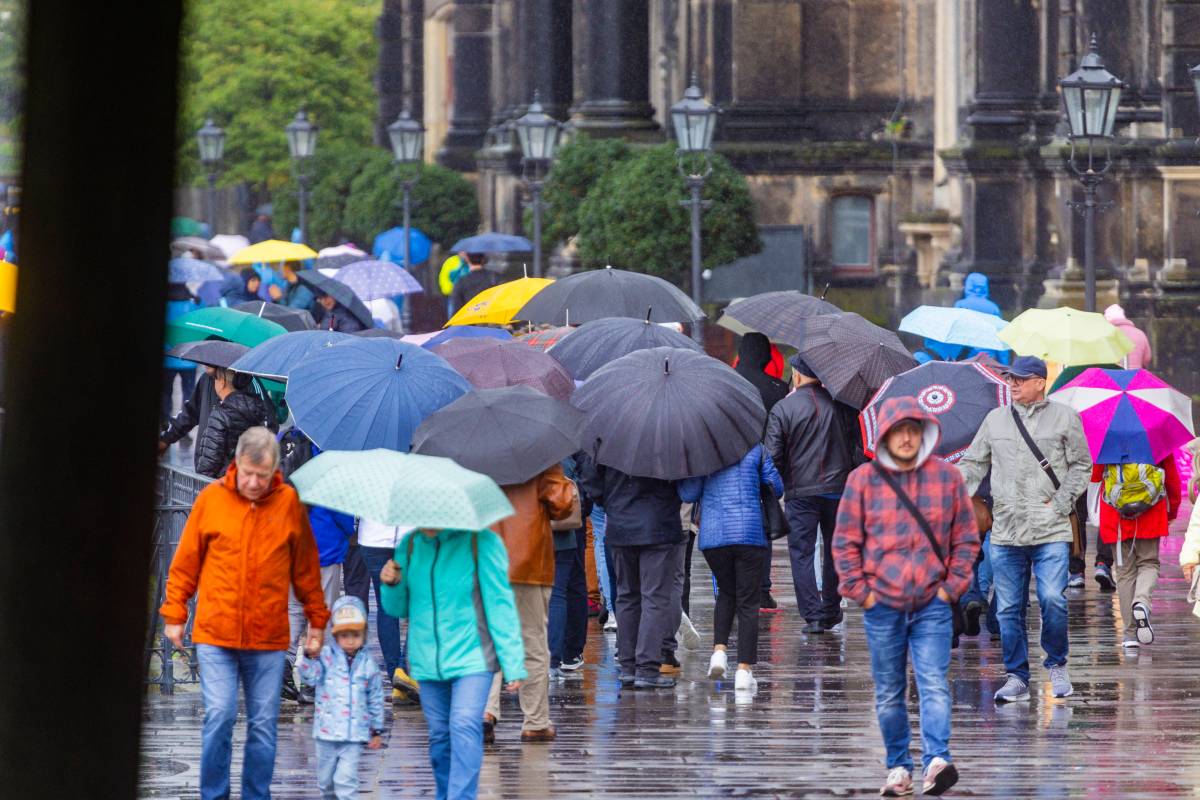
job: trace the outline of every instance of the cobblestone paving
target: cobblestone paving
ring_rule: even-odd
[[[845,634],[810,637],[801,633],[784,546],[778,545],[772,574],[783,613],[761,614],[759,692],[748,702],[734,696],[731,682],[714,683],[705,677],[709,653],[680,651],[683,673],[674,692],[619,691],[613,663],[613,639],[592,622],[581,677],[552,685],[552,716],[560,735],[552,745],[521,745],[516,700],[508,697],[496,744],[485,757],[480,793],[485,798],[875,797],[884,772],[860,612],[850,610]],[[1037,644],[1036,606],[1031,612],[1032,701],[996,708],[990,694],[1004,682],[998,642],[967,638],[951,659],[954,729],[951,747],[963,778],[954,796],[998,798],[1141,798],[1200,797],[1200,673],[1195,666],[1200,649],[1200,621],[1192,616],[1177,559],[1178,533],[1163,544],[1163,569],[1154,610],[1156,643],[1132,657],[1119,648],[1120,623],[1115,596],[1101,594],[1089,575],[1086,589],[1070,591],[1070,671],[1077,693],[1067,700],[1052,699]],[[142,797],[197,798],[201,704],[196,691],[148,697],[144,713]],[[423,798],[435,796],[425,750],[425,726],[418,708],[400,706],[391,711],[385,750],[363,754],[361,798]],[[274,797],[315,798],[315,762],[310,734],[311,709],[285,702],[281,717]],[[711,633],[712,598],[707,568],[697,552],[691,603],[702,634]],[[243,727],[239,722],[235,739],[234,773],[236,791]],[[914,753],[920,753],[913,701]]]

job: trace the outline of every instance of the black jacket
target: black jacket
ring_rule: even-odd
[[[455,313],[459,310],[478,294],[483,291],[498,284],[501,280],[498,274],[485,268],[468,272],[455,283],[451,295],[451,300]]]
[[[166,428],[160,435],[160,441],[169,445],[175,443],[194,428],[198,428],[197,439],[202,439],[212,410],[219,402],[212,379],[207,373],[202,373],[198,379],[191,394],[184,402],[180,413],[169,421]]]
[[[765,409],[769,413],[777,403],[788,395],[788,384],[765,373],[764,369],[771,361],[770,341],[765,335],[755,332],[749,332],[743,336],[739,344],[737,365],[734,370],[753,385],[760,393]]]
[[[678,544],[684,540],[680,517],[681,502],[675,482],[628,475],[618,470],[597,464],[591,458],[577,456],[581,488],[595,504],[602,506],[607,516],[606,541],[613,546],[641,546]]]
[[[340,304],[336,304],[331,312],[318,303],[313,306],[313,314],[319,330],[329,330],[346,333],[353,333],[365,330],[366,326],[346,308]]]
[[[260,399],[256,396],[242,391],[235,391],[218,404],[209,416],[208,424],[196,448],[195,465],[198,473],[212,477],[220,477],[233,459],[237,443],[242,433],[254,426],[270,426],[270,415]]]
[[[801,497],[842,492],[849,473],[857,464],[854,441],[851,435],[851,421],[847,408],[836,402],[821,385],[813,384],[798,389],[777,404],[768,416],[764,446],[783,477],[787,497]]]

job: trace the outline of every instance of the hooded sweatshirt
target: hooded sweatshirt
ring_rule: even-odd
[[[788,387],[784,382],[769,375],[766,371],[772,360],[772,349],[769,339],[761,333],[749,332],[743,336],[739,344],[737,363],[734,370],[752,384],[759,392],[767,413],[788,394]]]
[[[351,660],[332,635],[328,637],[317,659],[306,658],[300,662],[299,671],[302,682],[316,689],[313,734],[315,739],[342,742],[368,742],[372,733],[384,731],[384,707],[382,673],[367,649],[364,627],[364,643]],[[333,612],[347,605],[357,606],[363,617],[367,618],[367,611],[359,597],[344,595],[333,603]]]
[[[964,282],[964,296],[954,304],[956,308],[965,308],[1000,317],[1000,310],[997,304],[990,299],[989,286],[989,280],[985,274],[974,272],[967,275]]]
[[[833,557],[840,580],[840,593],[862,605],[873,591],[878,602],[900,611],[913,612],[927,605],[942,587],[953,600],[958,598],[969,588],[980,543],[970,496],[957,469],[932,455],[941,436],[937,418],[921,409],[914,398],[903,397],[886,400],[879,411],[880,446],[876,455],[880,465],[891,473],[928,520],[946,562],[939,559],[922,528],[871,464],[860,465],[849,475],[841,501],[833,541]],[[902,471],[883,443],[890,429],[903,420],[916,420],[923,426],[923,438],[914,467]]]
[[[1149,367],[1152,359],[1152,353],[1147,336],[1130,321],[1126,317],[1123,309],[1120,305],[1114,304],[1106,309],[1104,313],[1105,319],[1124,333],[1134,343],[1134,349],[1125,356],[1123,366],[1128,369],[1137,369]]]

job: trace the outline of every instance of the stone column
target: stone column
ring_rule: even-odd
[[[529,103],[535,90],[540,92],[541,102],[546,114],[561,121],[566,120],[572,100],[573,86],[572,63],[573,54],[572,33],[572,0],[522,0],[521,19],[523,56],[525,60],[525,75],[521,89],[523,106]]]
[[[482,146],[490,121],[491,59],[491,0],[457,0],[453,18],[453,102],[447,135],[437,155],[439,163],[452,168],[467,171],[475,170],[474,152]]]
[[[1169,137],[1196,137],[1200,132],[1196,99],[1192,82],[1188,73],[1191,66],[1200,63],[1200,0],[1174,0],[1162,7],[1161,38],[1161,73],[1164,79],[1162,102],[1163,125]]]
[[[649,97],[649,3],[644,0],[584,0],[581,4],[586,46],[586,66],[584,72],[584,99],[575,116],[575,123],[578,128],[602,135],[615,135],[657,130]]]
[[[975,13],[972,25],[967,28],[972,40],[966,51],[974,53],[974,85],[968,105],[970,113],[967,121],[974,140],[1012,140],[1026,132],[1031,114],[1037,109],[1040,90],[1039,67],[1042,62],[1039,4],[1033,0],[975,0]]]
[[[385,0],[382,11],[376,23],[376,34],[379,45],[378,68],[376,79],[378,98],[378,117],[376,123],[376,144],[386,147],[390,147],[386,129],[407,106],[414,119],[422,120],[424,116],[424,0]]]

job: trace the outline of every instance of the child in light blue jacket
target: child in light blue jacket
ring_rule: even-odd
[[[325,644],[318,658],[304,660],[299,669],[302,682],[316,689],[314,728],[318,766],[318,786],[323,800],[351,800],[358,789],[357,770],[363,743],[370,749],[380,749],[384,723],[382,673],[365,648],[367,621],[365,607],[357,597],[345,595],[333,603],[331,623],[334,642]]]

